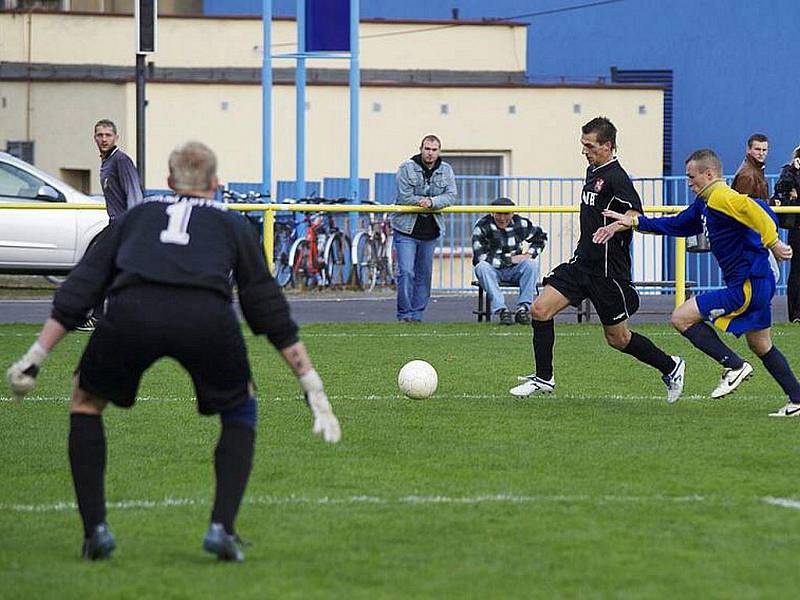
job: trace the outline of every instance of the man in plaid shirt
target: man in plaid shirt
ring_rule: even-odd
[[[532,224],[530,220],[510,212],[495,212],[481,218],[474,227],[472,237],[474,275],[482,287],[486,291],[491,311],[503,325],[510,325],[514,323],[531,324],[530,309],[539,275],[540,265],[538,256],[545,246],[547,235],[541,228]],[[507,307],[503,293],[500,287],[501,282],[520,286],[517,307],[513,315]],[[510,198],[498,198],[492,202],[491,206],[515,206]]]

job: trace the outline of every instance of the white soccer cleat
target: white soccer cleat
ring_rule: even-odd
[[[661,376],[668,389],[667,400],[668,403],[674,403],[680,398],[684,385],[684,377],[686,365],[684,360],[677,356],[670,357],[674,360],[676,365],[673,370],[667,375]]]
[[[770,417],[795,417],[800,416],[800,403],[796,403],[788,402],[787,404],[776,411],[769,414]]]
[[[546,380],[537,377],[534,375],[519,379],[524,379],[525,382],[509,390],[510,394],[517,397],[526,397],[538,394],[548,394],[553,392],[555,387],[554,379]]]
[[[715,399],[723,397],[733,392],[740,384],[751,376],[753,371],[752,365],[744,360],[743,366],[738,369],[725,369],[718,385],[715,390],[711,393],[711,397]]]

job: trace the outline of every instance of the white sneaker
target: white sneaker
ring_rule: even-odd
[[[526,397],[537,394],[548,394],[553,392],[555,386],[554,379],[546,380],[533,376],[524,377],[524,383],[514,387],[509,391],[511,395],[518,397]]]
[[[795,417],[800,416],[800,404],[789,402],[787,404],[776,411],[769,414],[770,417]]]
[[[746,360],[739,369],[725,369],[718,385],[715,390],[711,393],[711,397],[715,399],[725,396],[731,393],[744,381],[752,375],[753,368]]]
[[[671,357],[675,362],[675,366],[672,372],[667,375],[663,375],[662,379],[668,388],[667,403],[674,403],[680,398],[684,385],[684,376],[686,365],[684,360],[676,355]]]

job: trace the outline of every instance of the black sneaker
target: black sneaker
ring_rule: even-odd
[[[115,548],[115,541],[113,536],[109,529],[107,524],[102,523],[97,525],[91,537],[85,539],[82,548],[82,558],[89,560],[100,560],[108,558]]]
[[[514,316],[505,308],[503,308],[498,311],[495,314],[498,318],[500,325],[513,325],[514,321]]]
[[[527,325],[531,325],[531,316],[529,307],[525,305],[521,305],[516,311],[514,315],[515,322],[518,324]]]
[[[216,554],[219,560],[223,561],[240,562],[244,561],[244,554],[239,546],[242,545],[242,541],[235,535],[228,534],[225,530],[223,525],[219,523],[211,523],[204,537],[203,543],[203,547],[208,553]]]

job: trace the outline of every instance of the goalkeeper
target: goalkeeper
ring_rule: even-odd
[[[769,259],[788,260],[792,255],[792,248],[778,238],[776,214],[761,200],[754,200],[729,188],[722,178],[722,164],[716,153],[707,148],[693,152],[686,161],[686,173],[690,187],[697,195],[695,202],[676,216],[655,218],[630,216],[607,210],[603,214],[616,222],[596,230],[592,241],[601,244],[607,242],[616,232],[632,228],[642,232],[684,237],[705,232],[710,241],[711,249],[721,268],[726,287],[691,298],[675,309],[671,317],[672,325],[697,348],[722,365],[723,373],[717,388],[711,393],[711,398],[720,398],[734,391],[753,372],[753,367],[723,342],[712,328],[704,321],[712,321],[717,328],[738,336],[745,334],[748,345],[788,397],[788,403],[769,415],[777,417],[800,417],[800,386],[785,357],[772,342],[770,333],[771,319],[771,301],[776,288],[777,265]]]
[[[13,393],[19,400],[34,387],[35,379],[48,353],[100,298],[108,297],[106,312],[88,342],[76,370],[70,406],[69,457],[78,506],[84,529],[83,557],[92,560],[107,558],[116,546],[106,521],[104,482],[106,450],[102,413],[109,402],[127,409],[135,403],[140,377],[160,357],[173,357],[189,373],[194,384],[198,411],[204,415],[220,414],[221,430],[215,453],[216,492],[209,525],[202,546],[222,560],[244,560],[234,524],[251,469],[254,451],[257,405],[244,341],[232,301],[232,283],[237,284],[239,301],[246,321],[255,334],[265,334],[295,373],[314,417],[313,431],[332,444],[340,440],[340,428],[318,376],[301,341],[284,296],[265,266],[254,231],[245,218],[212,201],[218,185],[215,154],[201,143],[190,142],[174,150],[169,157],[169,185],[179,196],[153,199],[131,209],[75,269],[54,296],[52,312],[33,347],[6,372]]]

